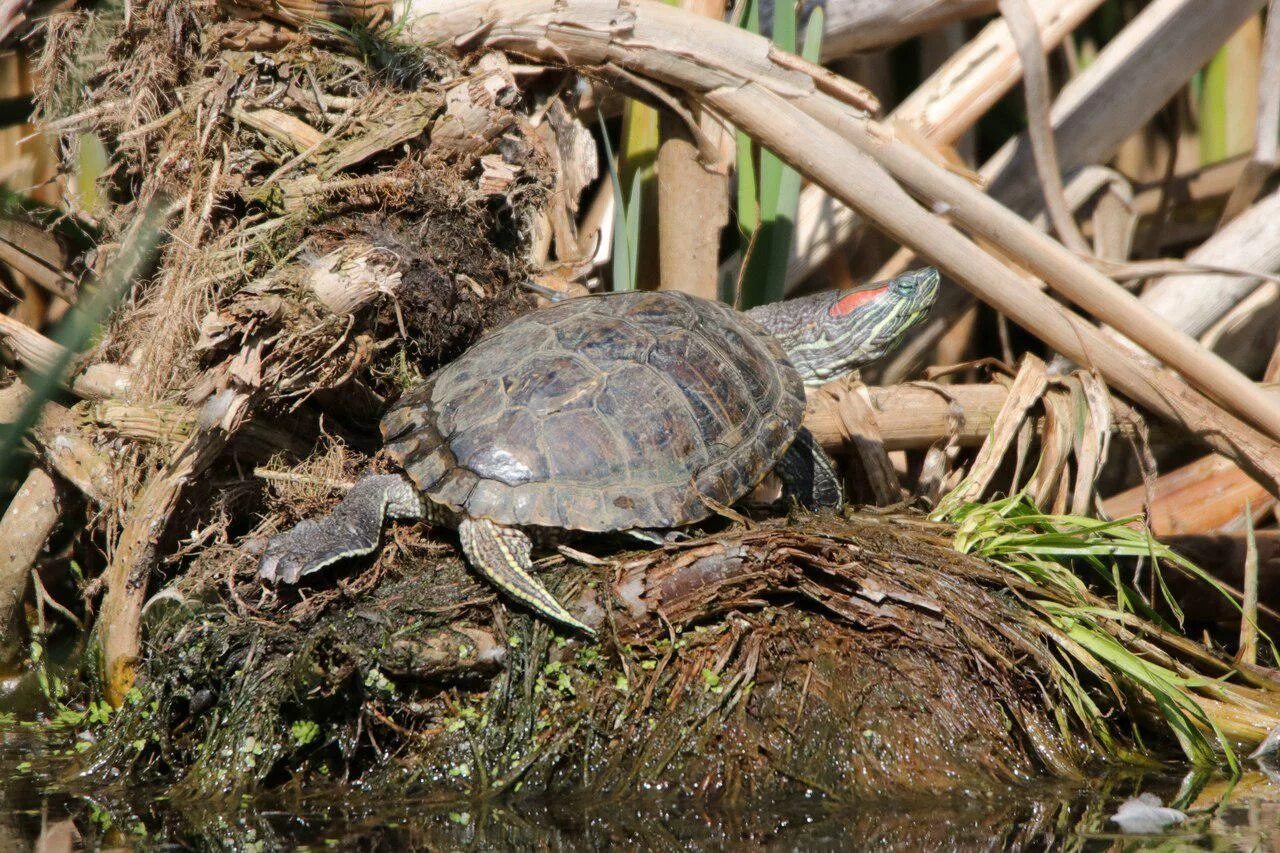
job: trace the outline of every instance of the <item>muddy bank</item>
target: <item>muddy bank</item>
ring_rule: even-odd
[[[523,791],[549,794],[588,790],[612,797],[640,790],[672,791],[739,805],[809,792],[841,803],[892,795],[936,794],[1024,780],[1048,770],[1070,774],[1098,755],[1087,735],[1055,716],[1064,699],[1046,672],[1053,653],[990,565],[947,549],[942,528],[911,517],[769,521],[648,553],[612,552],[607,540],[575,543],[604,553],[587,567],[553,555],[543,577],[562,599],[594,613],[602,634],[599,644],[558,636],[545,624],[503,605],[462,567],[450,542],[405,529],[391,535],[396,544],[359,574],[335,573],[301,596],[271,600],[253,583],[251,563],[241,559],[225,582],[189,586],[154,610],[146,659],[134,690],[93,751],[93,773],[161,783],[201,797],[329,779],[450,798],[486,798]]]

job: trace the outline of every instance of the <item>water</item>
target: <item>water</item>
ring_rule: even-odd
[[[709,806],[670,792],[641,792],[624,800],[605,802],[594,796],[488,803],[377,799],[338,785],[329,791],[277,792],[263,798],[230,802],[180,802],[157,798],[153,792],[123,786],[99,787],[76,776],[67,761],[35,752],[30,736],[9,733],[0,745],[0,850],[141,849],[347,849],[378,850],[479,848],[554,849],[724,849],[749,847],[787,850],[1086,849],[1280,849],[1280,786],[1255,769],[1233,784],[1223,779],[1194,782],[1171,775],[1138,775],[1118,772],[1081,783],[1056,782],[907,803],[835,805],[820,797],[804,797],[747,813]],[[1163,833],[1146,836],[1123,835],[1109,817],[1125,799],[1142,792],[1154,793],[1166,804],[1177,797],[1189,820]]]

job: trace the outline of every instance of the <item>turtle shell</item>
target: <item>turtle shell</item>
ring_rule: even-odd
[[[628,292],[578,298],[533,311],[484,337],[464,354],[403,396],[382,419],[382,430],[389,452],[430,498],[461,513],[507,525],[530,525],[592,531],[671,527],[696,522],[712,514],[715,504],[730,505],[755,486],[781,457],[799,429],[805,406],[803,383],[776,340],[748,317],[722,304],[674,292]]]

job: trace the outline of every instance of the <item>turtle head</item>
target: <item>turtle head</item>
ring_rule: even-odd
[[[886,282],[878,282],[842,291],[829,291],[753,309],[746,313],[778,338],[789,359],[801,375],[806,385],[817,385],[882,358],[896,346],[906,332],[926,317],[935,300],[940,282],[939,272],[931,267],[911,271]]]

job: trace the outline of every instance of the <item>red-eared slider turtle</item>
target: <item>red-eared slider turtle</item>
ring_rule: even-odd
[[[645,531],[690,525],[739,500],[775,468],[789,494],[811,509],[840,506],[841,487],[829,460],[801,425],[805,384],[817,384],[882,357],[927,312],[937,294],[938,273],[925,269],[851,291],[825,293],[741,312],[718,303],[675,292],[626,292],[572,299],[534,311],[485,336],[469,350],[402,397],[380,423],[387,449],[405,473],[363,476],[328,517],[306,521],[270,539],[260,561],[260,577],[290,583],[337,560],[374,551],[385,518],[420,519],[455,527],[470,564],[509,594],[550,618],[589,632],[531,576],[532,530]]]

